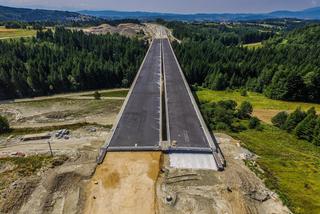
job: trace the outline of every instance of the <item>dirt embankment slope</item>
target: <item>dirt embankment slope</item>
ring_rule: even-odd
[[[218,134],[216,135],[227,162],[227,166],[223,172],[218,172],[210,170],[176,169],[167,167],[159,176],[157,186],[157,192],[159,208],[159,214],[216,214],[224,213],[233,214],[288,214],[291,212],[282,203],[277,195],[265,187],[263,183],[245,164],[243,159],[250,159],[254,161],[255,155],[240,146],[239,142],[224,134]],[[164,155],[164,165],[167,165],[168,159]]]
[[[86,199],[84,213],[89,214],[102,214],[106,213],[111,214],[147,214],[156,213],[157,206],[156,199],[156,192],[155,188],[158,176],[160,164],[161,153],[155,152],[124,152],[122,153],[108,153],[102,165],[98,166],[92,179],[87,183],[86,192]]]

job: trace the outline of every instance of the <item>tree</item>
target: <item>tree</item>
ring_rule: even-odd
[[[235,116],[235,110],[236,102],[231,100],[226,100],[228,101],[220,101],[217,103],[214,102],[210,103],[206,103],[201,105],[201,108],[204,118],[210,127],[211,129],[220,130],[232,129],[232,124],[234,120]]]
[[[7,119],[7,118],[4,117],[0,115],[0,134],[2,134],[8,132],[10,129],[9,123]]]
[[[316,122],[316,124],[313,135],[313,139],[312,143],[317,146],[320,146],[320,118],[318,118]]]
[[[283,111],[284,112],[280,112],[271,119],[272,124],[277,127],[281,129],[284,129],[285,128],[285,124],[287,120],[289,115],[288,114],[287,112]]]
[[[313,138],[314,132],[313,134],[316,125],[318,116],[316,115],[315,111],[309,109],[307,117],[300,122],[297,126],[294,131],[298,138],[303,139],[304,139],[311,142]]]
[[[245,102],[242,102],[238,110],[237,114],[240,119],[246,119],[250,118],[253,111],[253,108],[251,103],[247,101],[243,101]]]
[[[298,124],[306,117],[306,113],[305,112],[300,109],[302,108],[297,108],[294,112],[290,114],[286,121],[286,122],[284,126],[287,131],[290,132],[295,129]]]
[[[101,94],[97,91],[95,91],[94,94],[94,99],[96,100],[100,100],[101,98]]]
[[[251,117],[249,121],[249,128],[252,129],[256,129],[260,127],[261,125],[261,124],[260,120],[256,117]]]

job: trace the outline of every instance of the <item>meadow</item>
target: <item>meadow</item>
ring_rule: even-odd
[[[36,31],[35,30],[25,29],[7,29],[3,26],[0,26],[0,39],[9,39],[14,38],[27,37],[31,37],[36,35]]]
[[[253,49],[262,48],[263,46],[262,42],[259,42],[255,43],[251,43],[242,45],[242,47],[248,48],[249,49]]]
[[[254,153],[259,157],[256,162],[258,165],[251,163],[251,169],[255,172],[260,170],[253,169],[257,167],[262,169],[264,173],[257,173],[261,179],[263,179],[268,188],[278,193],[283,202],[295,213],[308,214],[315,214],[320,213],[320,147],[317,147],[307,141],[299,140],[293,135],[270,125],[263,124],[263,131],[249,129],[238,133],[227,133],[231,136],[241,141],[241,145],[245,147]]]

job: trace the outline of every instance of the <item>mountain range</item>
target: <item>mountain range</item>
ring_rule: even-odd
[[[138,11],[134,12],[118,11],[107,10],[99,11],[84,10],[75,12],[52,10],[17,8],[0,6],[0,21],[28,21],[26,22],[35,21],[88,21],[100,18],[111,20],[128,19],[151,20],[159,19],[185,21],[243,21],[267,19],[284,18],[290,18],[314,20],[320,20],[320,7],[312,8],[300,11],[277,11],[269,13],[215,13],[181,14],[169,13],[147,12],[142,12]]]
[[[27,22],[38,21],[56,21],[60,22],[69,21],[87,21],[92,19],[96,19],[97,18],[93,17],[75,12],[64,11],[52,10],[34,9],[20,8],[16,8],[10,7],[0,6],[0,21],[23,21]]]
[[[316,7],[300,11],[277,11],[269,13],[214,13],[183,14],[167,13],[148,12],[144,12],[136,11],[138,12],[115,11],[110,10],[100,11],[93,11],[87,10],[79,11],[79,13],[108,19],[135,19],[146,20],[155,19],[159,18],[167,20],[192,21],[241,21],[269,19],[280,18],[287,18],[306,19],[310,20],[315,19],[320,19],[320,7]]]

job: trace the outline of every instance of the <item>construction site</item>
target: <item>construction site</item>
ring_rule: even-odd
[[[277,194],[269,190],[258,176],[250,170],[245,161],[255,164],[256,155],[241,147],[241,143],[225,134],[211,132],[206,126],[171,46],[172,34],[170,30],[162,26],[150,24],[141,26],[122,25],[116,29],[104,25],[87,31],[89,33],[110,33],[139,34],[143,31],[150,41],[150,47],[133,84],[130,89],[119,89],[99,91],[103,96],[99,99],[95,99],[92,92],[85,92],[0,102],[0,113],[6,116],[15,131],[7,135],[0,135],[0,213],[108,213],[113,214],[170,213],[260,213],[264,214],[279,213],[291,213],[289,209],[283,205]]]

